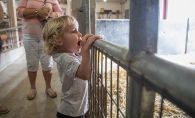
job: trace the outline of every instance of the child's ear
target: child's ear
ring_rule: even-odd
[[[58,40],[54,43],[58,46],[59,46],[63,45],[63,41],[62,40]]]

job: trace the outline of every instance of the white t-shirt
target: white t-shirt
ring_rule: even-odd
[[[75,76],[78,68],[81,62],[82,58],[80,55],[76,55],[73,53],[57,53],[59,54],[54,54],[53,57],[54,60],[57,64],[58,72],[61,80],[62,86],[62,90],[63,94],[60,106],[59,107],[58,112],[62,114],[74,117],[80,116],[85,114],[88,110],[88,82],[87,80],[83,80],[76,77]]]

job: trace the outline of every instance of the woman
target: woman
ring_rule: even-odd
[[[23,18],[23,23],[24,27],[22,31],[22,35],[24,44],[24,46],[26,53],[27,67],[28,71],[28,75],[30,82],[30,90],[28,94],[27,95],[27,99],[30,100],[34,99],[36,96],[36,92],[37,92],[35,83],[36,81],[37,72],[39,63],[40,60],[42,66],[42,70],[46,85],[46,89],[45,90],[46,94],[53,98],[57,96],[56,92],[51,88],[51,83],[50,85],[52,74],[53,62],[52,57],[49,56],[44,53],[43,42],[41,32],[42,34],[42,29],[43,27],[41,22],[46,19],[50,17],[52,18],[57,17],[64,15],[64,13],[60,7],[58,1],[56,0],[46,0],[45,6],[44,4],[44,0],[19,0],[17,11],[17,15],[22,18]]]

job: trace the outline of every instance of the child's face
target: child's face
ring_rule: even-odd
[[[60,50],[63,52],[70,53],[78,53],[76,54],[80,53],[82,47],[81,45],[82,35],[78,30],[78,26],[75,24],[73,24],[69,26],[68,30],[63,33],[62,40],[63,44],[60,46]]]

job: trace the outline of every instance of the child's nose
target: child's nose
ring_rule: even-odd
[[[82,37],[82,35],[79,31],[78,33],[79,37]]]

